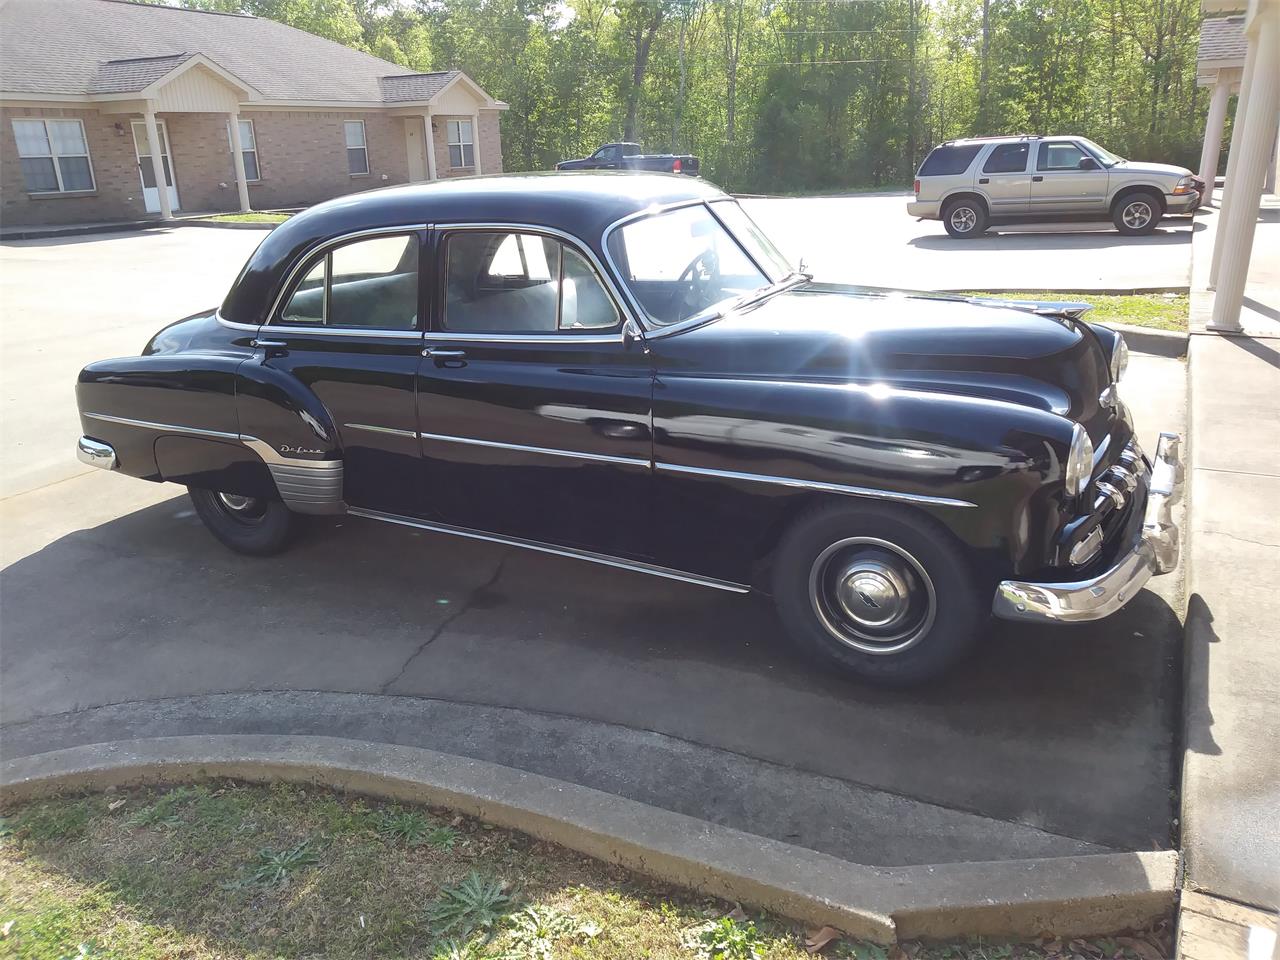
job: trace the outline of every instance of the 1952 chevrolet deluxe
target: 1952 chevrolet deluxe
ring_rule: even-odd
[[[990,615],[1024,621],[1084,621],[1110,615],[1177,561],[1178,539],[1169,511],[1182,486],[1177,437],[1165,434],[1148,461],[1117,390],[1128,352],[1117,332],[1081,320],[1082,304],[1012,303],[820,283],[795,270],[733,200],[706,183],[671,175],[562,174],[483,178],[380,190],[323,203],[281,224],[254,252],[220,308],[179,321],[156,334],[140,356],[92,363],[78,377],[82,461],[145,479],[184,484],[210,532],[235,551],[267,555],[285,546],[301,514],[341,513],[558,554],[731,591],[768,593],[797,645],[862,678],[903,685],[941,673],[973,645]]]

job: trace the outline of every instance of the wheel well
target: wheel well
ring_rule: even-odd
[[[960,192],[947,196],[943,201],[940,209],[945,213],[951,205],[960,200],[967,200],[975,202],[981,206],[984,213],[990,214],[985,199],[979,194],[971,192]]]
[[[1140,193],[1149,195],[1155,198],[1162,214],[1166,211],[1165,199],[1162,191],[1153,185],[1133,185],[1124,187],[1116,194],[1111,203],[1111,211],[1114,212],[1121,202],[1127,198]]]

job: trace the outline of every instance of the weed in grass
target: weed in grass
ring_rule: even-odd
[[[835,956],[844,960],[888,960],[888,948],[877,944],[861,942],[842,943],[838,948]]]
[[[537,908],[530,906],[508,917],[511,928],[508,938],[509,947],[508,956],[513,960],[553,960],[553,952],[557,942],[592,939],[600,934],[599,925],[582,921],[570,914],[552,907]]]
[[[402,842],[409,846],[417,846],[427,842],[429,836],[436,828],[429,818],[415,811],[393,810],[382,812],[378,820],[377,827],[378,833],[386,839],[395,842]]]
[[[459,885],[443,889],[435,902],[427,908],[426,918],[433,932],[438,936],[453,934],[468,938],[478,932],[491,933],[496,925],[503,919],[513,904],[512,898],[506,891],[507,885],[500,880],[483,877],[473,870]]]
[[[460,835],[457,831],[448,826],[440,826],[431,830],[425,837],[425,843],[434,849],[447,852],[452,850],[458,842]]]
[[[319,861],[320,857],[311,840],[307,840],[291,848],[280,851],[265,849],[259,851],[254,861],[239,878],[224,884],[224,889],[237,890],[251,885],[266,886],[276,886],[285,883],[293,873],[315,864]]]
[[[484,960],[483,953],[483,945],[478,941],[461,941],[454,939],[450,939],[438,944],[431,956],[431,960]]]
[[[132,826],[143,827],[157,826],[171,828],[179,825],[182,821],[182,809],[197,800],[208,796],[208,790],[202,787],[179,787],[162,795],[154,802],[142,808],[130,817],[129,822]]]
[[[16,818],[14,833],[24,840],[39,842],[77,839],[85,835],[89,821],[90,809],[88,800],[70,803],[54,801],[29,808]]]
[[[762,950],[765,945],[753,921],[739,921],[731,917],[724,917],[709,924],[700,927],[686,945],[694,951],[700,960],[762,960]]]
[[[0,816],[0,838],[11,836],[16,833],[16,826],[13,818]]]

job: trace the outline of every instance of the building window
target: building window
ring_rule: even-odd
[[[451,167],[456,168],[475,166],[472,122],[468,120],[449,120],[447,124],[448,145]]]
[[[238,120],[241,143],[243,162],[246,181],[255,182],[261,180],[256,145],[253,120]],[[227,127],[229,150],[234,150],[234,146],[231,140],[230,122]]]
[[[349,175],[365,175],[369,173],[369,168],[364,121],[344,121]]]
[[[94,190],[95,186],[84,129],[81,120],[20,120],[14,119],[13,128],[26,189],[31,193],[56,193]]]

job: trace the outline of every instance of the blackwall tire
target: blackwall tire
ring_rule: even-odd
[[[1121,234],[1129,236],[1140,236],[1152,234],[1162,218],[1163,212],[1160,200],[1153,193],[1140,192],[1125,195],[1116,202],[1112,211],[1113,224]]]
[[[938,677],[960,661],[974,645],[990,602],[981,598],[964,550],[952,536],[931,520],[903,510],[834,505],[800,516],[784,536],[775,558],[773,580],[775,604],[784,625],[797,646],[823,663],[864,680],[887,686],[910,686]]]
[[[281,552],[288,546],[296,523],[296,518],[281,501],[241,497],[198,488],[189,488],[189,495],[197,514],[211,533],[226,546],[239,553],[256,556],[267,556]]]
[[[942,218],[946,231],[951,237],[959,239],[972,239],[983,235],[989,226],[989,217],[985,206],[980,200],[969,198],[962,198],[948,202],[943,211]]]

